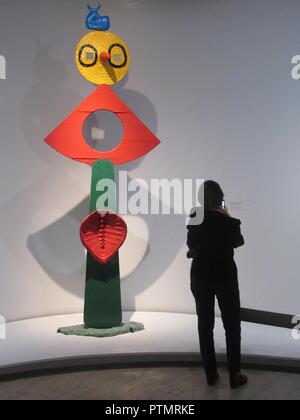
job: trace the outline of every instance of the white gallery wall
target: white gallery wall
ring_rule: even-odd
[[[120,97],[143,119],[162,141],[161,145],[143,159],[128,166],[131,178],[142,178],[149,182],[153,178],[212,178],[222,183],[233,216],[242,219],[246,246],[237,252],[243,307],[296,314],[300,314],[300,81],[292,79],[292,57],[300,53],[300,2],[296,0],[102,0],[103,12],[111,15],[112,30],[128,42],[133,58],[128,78],[115,88]],[[80,222],[88,213],[91,168],[67,159],[48,147],[43,140],[95,87],[80,76],[74,64],[74,48],[85,32],[86,0],[0,0],[0,55],[6,58],[6,80],[0,80],[0,313],[10,320],[82,311],[85,276],[85,254],[78,235]],[[193,313],[195,309],[189,286],[189,263],[186,259],[185,217],[179,216],[128,216],[129,238],[121,252],[123,308],[129,310]]]

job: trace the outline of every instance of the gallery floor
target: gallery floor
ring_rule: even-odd
[[[145,323],[145,331],[108,338],[68,337],[57,333],[57,328],[82,324],[82,314],[65,315],[7,323],[6,340],[0,340],[0,399],[21,398],[30,399],[57,398],[78,399],[131,399],[153,399],[157,398],[168,399],[274,399],[290,399],[299,398],[300,376],[295,373],[300,371],[300,341],[293,338],[290,330],[246,323],[243,323],[243,349],[244,359],[250,374],[251,385],[243,390],[233,393],[228,388],[227,374],[224,370],[221,384],[216,389],[208,391],[205,385],[205,378],[200,365],[199,346],[197,334],[197,320],[195,315],[167,313],[125,312],[123,320]],[[215,339],[217,352],[221,361],[225,359],[225,339],[221,319],[216,319]],[[3,382],[11,374],[27,374],[27,378],[15,380],[10,377],[8,382]],[[290,373],[268,371],[279,366]]]
[[[0,382],[0,400],[174,400],[178,401],[191,400],[299,400],[300,375],[258,371],[252,370],[248,372],[250,381],[249,385],[242,389],[233,391],[229,388],[227,375],[224,369],[221,370],[222,381],[214,388],[206,387],[204,371],[200,368],[172,368],[138,368],[92,371],[54,375],[15,380],[7,382]]]
[[[75,325],[82,324],[82,314],[55,316],[7,323],[6,340],[0,340],[0,375],[8,373],[44,368],[61,367],[86,366],[130,361],[197,361],[199,357],[199,346],[197,330],[197,319],[195,315],[173,313],[131,312],[124,312],[123,317],[124,323],[130,320],[145,324],[145,331],[108,338],[67,337],[57,333],[58,328]],[[300,341],[293,338],[290,330],[247,323],[243,323],[242,329],[243,339],[243,354],[252,359],[257,357],[264,358],[280,360],[281,365],[291,360],[298,361],[300,366]],[[224,332],[221,320],[217,317],[216,322],[215,337],[217,353],[223,356],[226,352]]]

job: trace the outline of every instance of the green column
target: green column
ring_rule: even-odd
[[[85,328],[110,328],[122,325],[121,289],[120,282],[119,255],[115,256],[113,260],[108,265],[102,265],[98,262],[88,253],[87,260],[86,283],[84,311],[84,320]],[[105,191],[97,191],[97,184],[104,179],[115,181],[114,167],[112,161],[100,160],[93,165],[92,175],[91,190],[90,213],[97,211],[97,200]],[[114,190],[114,196],[106,209],[116,212],[116,194]]]

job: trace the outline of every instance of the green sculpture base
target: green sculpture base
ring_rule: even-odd
[[[145,329],[143,324],[135,322],[131,322],[123,324],[117,327],[99,329],[87,328],[83,325],[74,326],[70,327],[65,327],[58,329],[58,333],[69,336],[93,337],[98,338],[113,337],[129,333],[133,333],[141,331]]]
[[[109,264],[101,264],[88,254],[87,259],[86,281],[84,311],[84,324],[87,328],[102,329],[121,326],[122,321],[121,289],[119,259],[118,253]],[[98,201],[107,190],[102,191],[98,183],[104,180],[109,180],[114,184],[115,179],[114,166],[112,162],[104,160],[100,160],[95,162],[93,166],[91,187],[90,214],[99,209]],[[102,204],[99,208],[116,212],[117,207],[116,202],[116,192],[114,188],[110,195],[112,195],[105,208]]]

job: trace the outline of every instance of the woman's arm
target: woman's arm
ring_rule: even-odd
[[[188,251],[187,258],[191,259],[195,258],[196,252],[196,247],[197,243],[196,239],[195,226],[189,226],[188,228],[188,232],[187,243]]]
[[[234,223],[232,228],[231,239],[232,245],[234,249],[236,249],[244,245],[245,243],[244,238],[241,232],[241,221],[236,219],[233,219]]]

